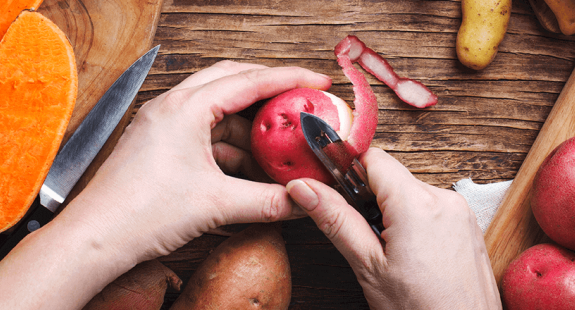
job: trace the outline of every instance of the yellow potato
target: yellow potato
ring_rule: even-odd
[[[497,53],[499,45],[503,39],[506,32],[511,12],[511,0],[461,0],[462,14],[462,22],[457,36],[456,51],[459,59],[461,63],[468,67],[476,70],[480,70],[488,66],[492,61]]]

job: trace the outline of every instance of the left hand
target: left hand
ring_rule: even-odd
[[[224,172],[232,173],[242,171],[249,175],[256,170],[249,153],[249,122],[233,114],[260,100],[265,99],[296,87],[330,88],[331,81],[328,77],[300,68],[267,68],[263,66],[224,61],[191,76],[173,89],[145,104],[128,127],[112,153],[82,192],[51,222],[24,238],[0,263],[0,289],[3,305],[8,309],[80,309],[110,282],[140,262],[168,254],[201,234],[218,226],[232,223],[274,221],[304,216],[303,212],[290,200],[285,187],[277,184],[264,184],[227,176]]]
[[[90,217],[91,225],[99,225],[109,236],[141,261],[168,254],[209,230],[225,224],[276,221],[306,215],[290,199],[285,188],[281,185],[252,182],[228,176],[223,173],[243,172],[254,177],[260,169],[250,155],[249,122],[234,114],[259,100],[265,99],[296,87],[330,88],[331,81],[328,77],[300,68],[268,68],[263,66],[224,61],[191,76],[173,89],[147,103],[140,109],[131,125],[127,127],[115,150],[103,165],[79,198],[82,203],[73,203],[60,216]],[[107,203],[91,203],[105,199]],[[134,239],[134,243],[126,244],[126,240]],[[140,236],[137,240],[129,236]]]

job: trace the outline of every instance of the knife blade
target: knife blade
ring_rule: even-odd
[[[323,149],[333,143],[340,144],[344,143],[335,130],[319,117],[305,112],[300,112],[300,122],[304,136],[308,144],[314,153],[336,180],[341,188],[340,193],[346,198],[347,202],[359,212],[366,220],[372,229],[380,238],[384,228],[382,221],[382,215],[377,202],[377,198],[370,189],[366,171],[355,157],[349,167],[345,171],[335,163]],[[339,150],[345,150],[345,147],[340,147]]]
[[[72,189],[99,152],[122,118],[138,92],[146,77],[157,55],[160,46],[158,45],[150,50],[133,63],[112,85],[95,105],[67,142],[61,149],[55,158],[33,206],[33,210],[18,225],[13,233],[9,235],[0,249],[0,259],[6,256],[16,244],[31,232],[38,229],[50,221],[53,215],[64,201]]]

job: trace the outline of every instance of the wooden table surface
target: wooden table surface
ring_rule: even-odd
[[[390,0],[386,1],[364,0],[347,1],[339,0],[236,0],[165,0],[154,43],[161,44],[160,54],[138,96],[135,113],[141,104],[173,87],[189,75],[225,59],[275,66],[299,66],[332,76],[333,85],[330,91],[349,102],[354,102],[351,86],[336,63],[333,48],[345,35],[354,34],[374,50],[384,56],[400,75],[419,80],[439,96],[439,103],[431,108],[415,109],[401,102],[390,89],[372,77],[367,76],[379,101],[379,123],[373,145],[389,152],[410,169],[417,178],[439,187],[450,188],[454,182],[468,177],[481,184],[513,179],[566,81],[573,70],[575,57],[575,37],[551,33],[542,28],[527,0],[514,0],[508,31],[493,63],[482,71],[475,71],[462,66],[456,57],[455,42],[461,19],[460,1]],[[283,223],[283,232],[292,269],[293,291],[290,309],[367,309],[367,303],[351,269],[343,257],[308,218]],[[204,235],[172,254],[160,259],[186,282],[202,260],[227,237]],[[179,294],[169,291],[166,297],[166,310]]]

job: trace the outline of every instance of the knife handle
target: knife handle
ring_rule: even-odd
[[[368,184],[367,174],[365,169],[356,158],[354,159],[346,174],[338,181],[343,188],[347,200],[366,220],[377,236],[381,238],[381,233],[383,232],[384,228],[382,221],[382,214],[379,206],[377,202],[377,198],[373,193]]]
[[[377,203],[375,195],[373,198],[368,201],[367,200],[363,206],[364,213],[362,214],[370,226],[377,236],[381,237],[381,233],[383,232],[384,228],[382,220],[382,214]]]
[[[52,219],[54,213],[49,210],[41,205],[40,205],[38,197],[32,206],[33,209],[31,213],[23,219],[14,232],[7,237],[4,243],[0,248],[0,260],[2,260],[18,243],[31,232],[36,230],[42,227]]]

